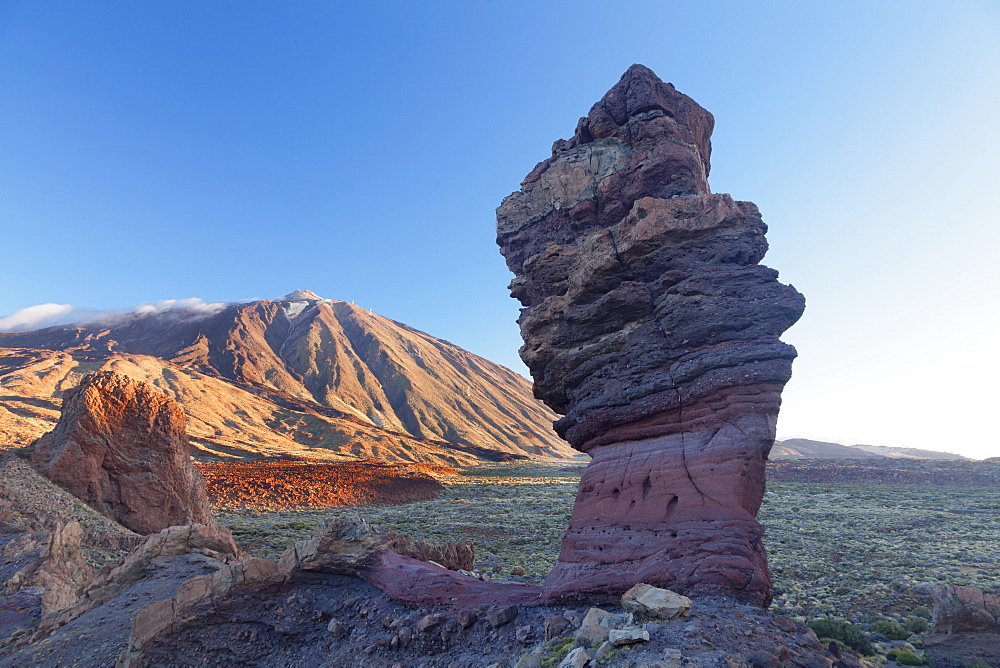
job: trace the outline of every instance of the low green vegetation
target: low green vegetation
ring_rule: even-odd
[[[1000,592],[1000,513],[962,513],[949,510],[999,510],[995,492],[989,488],[779,483],[770,485],[759,518],[768,530],[765,538],[776,589],[773,611],[822,626],[818,634],[870,654],[872,639],[913,642],[929,630],[931,585],[953,583]],[[232,529],[239,544],[258,556],[275,558],[293,541],[305,538],[326,516],[358,516],[385,529],[436,540],[471,541],[476,549],[477,569],[498,577],[540,583],[556,560],[584,466],[495,466],[463,471],[460,477],[445,480],[446,491],[433,500],[400,506],[356,507],[319,511],[261,513],[220,513],[220,520]]]
[[[811,620],[808,625],[824,643],[835,640],[850,648],[870,656],[875,653],[873,646],[865,633],[860,629],[845,621],[825,618]]]

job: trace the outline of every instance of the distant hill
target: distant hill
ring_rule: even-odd
[[[208,460],[277,458],[289,455],[329,459],[372,457],[394,460],[460,464],[478,461],[572,456],[575,452],[551,429],[556,415],[533,397],[531,383],[522,376],[438,338],[343,301],[321,299],[311,292],[297,291],[281,299],[229,305],[212,312],[180,310],[124,315],[84,324],[0,335],[0,447],[24,445],[51,428],[58,416],[62,393],[90,371],[111,369],[150,383],[179,400],[188,416],[188,431],[199,458]]]
[[[772,459],[840,459],[844,458],[857,459],[878,458],[884,455],[875,454],[856,447],[807,439],[797,438],[781,441],[776,441],[769,456]]]
[[[969,458],[957,454],[945,452],[914,448],[904,448],[884,446],[866,445],[855,445],[854,447],[871,453],[894,458],[923,459],[948,460],[968,460]]]
[[[968,458],[956,454],[912,448],[900,448],[885,446],[859,445],[848,446],[835,443],[796,438],[776,442],[770,454],[770,459],[850,459],[893,458],[947,460],[967,460]]]

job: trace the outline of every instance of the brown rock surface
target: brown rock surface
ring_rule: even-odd
[[[779,284],[776,271],[758,264],[766,252],[766,228],[755,205],[710,192],[707,181],[713,116],[644,67],[635,64],[578,125],[571,140],[555,142],[551,157],[539,164],[497,210],[499,245],[515,278],[510,289],[524,307],[519,321],[525,344],[520,351],[534,378],[536,395],[564,417],[555,426],[574,448],[591,454],[558,563],[545,583],[554,597],[619,594],[640,581],[686,593],[721,589],[762,606],[770,602],[772,591],[757,513],[763,495],[767,454],[772,445],[781,389],[790,376],[795,350],[777,337],[800,317],[805,301],[792,287]]]
[[[101,372],[85,377],[79,387],[66,393],[61,418],[55,429],[41,438],[31,454],[30,461],[41,473],[95,509],[139,534],[151,534],[170,526],[196,523],[213,524],[201,474],[191,464],[185,426],[184,413],[175,401],[146,384],[112,372]]]
[[[91,580],[93,572],[83,555],[82,544],[85,533],[79,522],[57,522],[47,534],[23,533],[5,545],[0,554],[6,564],[22,562],[16,572],[0,580],[0,594],[10,594],[27,587],[40,587],[44,589],[41,599],[42,613],[48,615],[69,608],[77,602],[81,591]]]
[[[276,461],[223,464],[201,463],[196,466],[205,477],[208,495],[213,507],[226,510],[249,509],[260,511],[283,510],[298,508],[326,508],[353,505],[399,504],[433,499],[445,487],[429,474],[456,475],[455,469],[433,465],[392,463],[379,460],[368,460],[361,462],[340,462]]]
[[[934,586],[932,593],[934,603],[932,633],[924,637],[923,645],[926,649],[926,656],[932,661],[932,665],[947,668],[963,668],[967,666],[991,666],[1000,665],[1000,595],[987,593],[977,588],[954,585]]]
[[[934,586],[932,593],[934,603],[933,614],[934,634],[948,634],[966,632],[989,631],[1000,634],[1000,595],[985,593],[980,589],[955,585]]]

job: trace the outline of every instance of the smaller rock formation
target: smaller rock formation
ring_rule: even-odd
[[[475,560],[474,550],[470,543],[436,543],[393,533],[379,533],[362,519],[348,520],[333,518],[326,521],[314,531],[310,539],[297,542],[284,553],[279,562],[279,570],[287,574],[294,570],[316,571],[349,575],[357,574],[378,552],[390,552],[421,561],[430,561],[450,570],[473,570]]]
[[[27,587],[40,587],[44,589],[41,599],[42,615],[50,615],[70,607],[77,603],[81,591],[91,580],[93,572],[82,553],[83,528],[78,522],[58,523],[46,535],[26,532],[6,545],[0,554],[5,563],[21,566],[11,575],[5,575],[0,583],[0,594],[10,594]]]
[[[932,633],[924,638],[923,642],[927,655],[936,666],[1000,665],[1000,595],[986,593],[976,588],[953,585],[932,587],[932,596],[934,601]]]
[[[934,634],[951,634],[955,633],[989,631],[1000,633],[1000,595],[983,593],[980,589],[955,585],[933,587],[932,594],[934,601],[933,616]]]
[[[86,376],[78,387],[66,392],[60,419],[55,429],[40,439],[29,459],[38,471],[95,509],[139,534],[152,534],[170,526],[213,522],[202,476],[191,463],[184,414],[177,402],[147,384],[113,372],[101,372]]]
[[[377,586],[396,601],[414,604],[446,604],[462,607],[479,606],[486,600],[495,604],[538,603],[542,600],[540,587],[511,582],[485,581],[468,574],[474,565],[474,551],[469,543],[437,543],[392,533],[380,534],[362,520],[343,520],[334,518],[316,528],[310,539],[298,542],[283,553],[278,563],[279,573],[291,576],[296,570],[358,576]]]

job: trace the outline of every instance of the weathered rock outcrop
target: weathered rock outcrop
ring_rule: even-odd
[[[55,429],[40,439],[29,460],[41,473],[98,511],[140,534],[152,534],[172,525],[213,524],[203,479],[190,460],[184,414],[177,402],[147,384],[113,372],[102,372],[86,376],[77,388],[66,392],[61,417]]]
[[[525,343],[520,352],[535,381],[535,394],[563,417],[555,427],[576,449],[591,454],[558,563],[545,584],[553,595],[619,594],[640,581],[688,593],[720,588],[763,606],[771,600],[772,590],[757,514],[764,490],[766,457],[772,444],[781,391],[790,376],[795,350],[777,338],[801,316],[805,299],[793,288],[779,283],[775,271],[759,264],[767,249],[766,228],[755,205],[710,192],[707,181],[713,118],[708,112],[643,66],[634,65],[578,125],[573,138],[555,142],[550,158],[540,163],[498,208],[498,242],[513,274],[512,293],[524,306],[519,322]]]
[[[923,639],[926,655],[932,661],[934,666],[956,667],[974,665],[1000,665],[1000,595],[987,593],[977,588],[954,585],[934,586],[932,593],[934,603],[932,632]]]
[[[955,585],[935,586],[932,591],[934,603],[933,614],[934,634],[946,634],[989,631],[995,633],[1000,633],[1000,595],[985,593],[980,589]]]
[[[81,550],[84,531],[78,522],[57,522],[47,535],[26,532],[6,544],[0,554],[5,563],[20,566],[13,574],[3,573],[0,577],[0,594],[9,594],[27,587],[42,587],[44,591],[41,597],[42,613],[48,615],[69,608],[77,602],[81,591],[91,580],[93,573]]]
[[[278,563],[278,572],[289,577],[298,572],[313,572],[358,576],[377,586],[397,601],[416,604],[447,604],[457,606],[475,607],[485,604],[542,603],[541,587],[506,581],[484,581],[467,574],[474,567],[474,551],[470,543],[438,543],[393,533],[379,533],[361,519],[347,520],[331,518],[315,529],[310,539],[297,542],[282,555]]]

